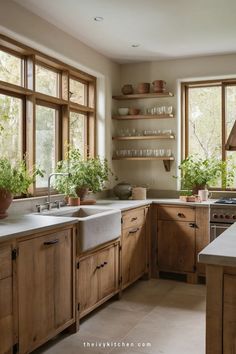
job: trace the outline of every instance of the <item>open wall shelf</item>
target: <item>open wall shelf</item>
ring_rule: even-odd
[[[113,160],[117,160],[138,161],[163,161],[164,166],[166,171],[168,172],[170,171],[171,163],[173,160],[174,162],[174,157],[118,157],[114,156],[113,159]]]
[[[160,115],[133,115],[115,116],[111,117],[116,120],[129,120],[146,119],[163,119],[174,118],[174,115],[172,114],[164,114]]]
[[[164,135],[160,135],[142,136],[115,136],[111,138],[114,140],[120,141],[135,140],[174,140],[176,136],[172,135],[162,134]]]
[[[114,94],[113,99],[120,100],[140,99],[157,98],[168,97],[172,97],[174,96],[173,93],[169,92],[164,92],[162,93],[153,93],[139,94],[121,95],[115,95]]]

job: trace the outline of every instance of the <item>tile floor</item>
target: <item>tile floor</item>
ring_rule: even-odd
[[[148,281],[139,281],[135,284],[124,291],[120,301],[111,300],[100,308],[92,313],[81,321],[80,331],[74,335],[60,336],[39,349],[33,354],[88,354],[92,353],[107,354],[113,353],[118,354],[122,353],[137,354],[205,354],[205,285],[194,285],[167,280],[152,279]],[[122,346],[123,347],[114,347],[114,344]],[[108,344],[113,345],[113,347],[107,347]],[[99,346],[105,344],[104,348]]]

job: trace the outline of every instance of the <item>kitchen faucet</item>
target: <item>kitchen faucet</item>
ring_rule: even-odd
[[[51,184],[51,178],[54,176],[66,176],[70,177],[72,175],[69,173],[65,173],[59,172],[61,173],[57,172],[59,173],[51,173],[48,178],[48,199],[46,205],[47,203],[48,209],[49,211],[51,208],[51,194],[50,190]]]

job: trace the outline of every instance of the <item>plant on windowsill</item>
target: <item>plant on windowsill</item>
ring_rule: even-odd
[[[235,166],[231,158],[228,158],[225,162],[215,157],[204,159],[196,155],[191,155],[181,162],[179,166],[181,173],[181,189],[183,190],[192,191],[192,194],[197,194],[199,189],[206,189],[210,186],[213,187],[217,185],[217,182],[221,181],[223,190],[224,189],[232,187],[234,180],[235,170]]]
[[[65,176],[55,180],[55,187],[59,192],[64,194],[68,196],[71,187],[75,185],[75,192],[82,202],[89,191],[96,193],[102,191],[104,187],[105,182],[109,181],[109,177],[114,175],[109,167],[106,159],[101,159],[100,157],[90,158],[86,160],[83,159],[78,149],[71,147],[70,146],[65,159],[58,162],[56,172],[70,172],[70,177]]]
[[[25,160],[18,160],[13,164],[8,158],[4,157],[0,159],[0,219],[7,217],[7,212],[6,212],[10,205],[12,201],[14,195],[21,194],[27,194],[29,187],[35,180],[36,176],[40,176],[43,177],[43,171],[38,168],[33,168],[32,172],[27,169]]]

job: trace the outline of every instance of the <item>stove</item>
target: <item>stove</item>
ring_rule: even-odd
[[[216,201],[215,200],[215,204],[221,204],[226,205],[224,204],[229,205],[236,204],[236,198],[222,198],[220,199]]]
[[[210,237],[211,241],[212,241],[228,228],[232,224],[236,221],[236,198],[223,198],[218,200],[213,204],[211,205],[210,210]]]

